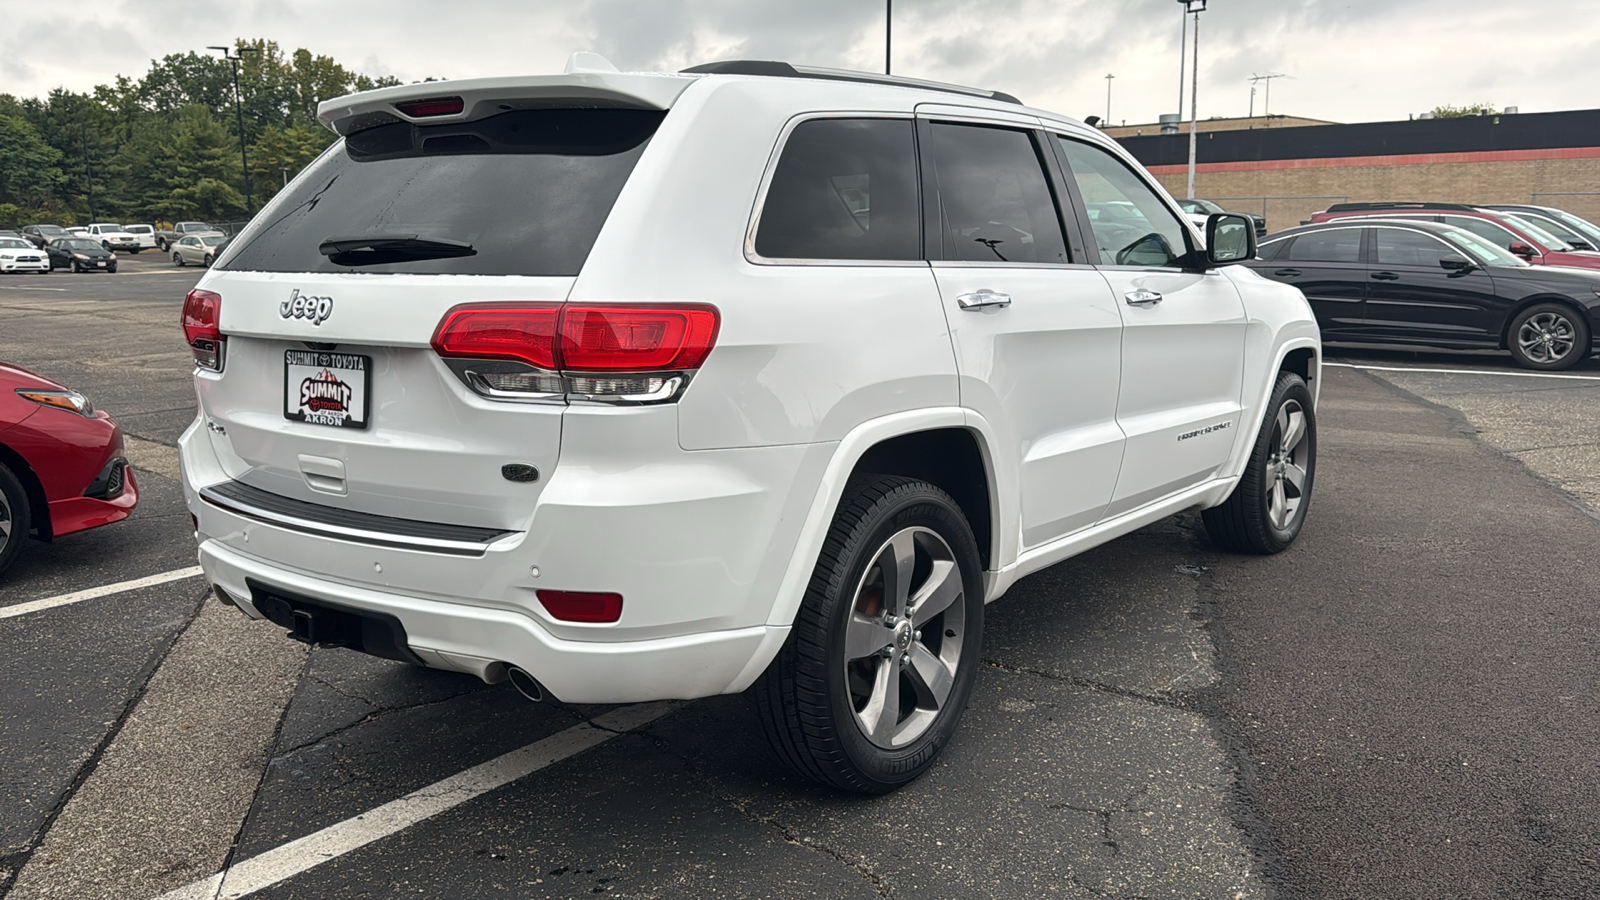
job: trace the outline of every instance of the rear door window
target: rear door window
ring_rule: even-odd
[[[357,272],[549,276],[573,276],[579,272],[617,198],[665,113],[657,111],[608,109],[543,109],[513,111],[473,122],[423,126],[394,122],[354,133],[324,155],[260,215],[222,263],[225,269],[275,272]],[[327,256],[318,248],[331,240],[379,243]]]
[[[935,122],[930,130],[939,194],[940,227],[943,234],[945,258],[955,260],[1062,264],[1070,262],[1059,217],[1038,149],[1029,133],[1008,128]]]
[[[1293,261],[1359,264],[1361,255],[1361,228],[1345,228],[1325,232],[1302,234],[1294,239],[1286,254],[1279,258]]]
[[[1379,228],[1374,231],[1376,260],[1379,265],[1393,265],[1416,266],[1438,269],[1440,259],[1457,258],[1461,255],[1441,240],[1426,234],[1412,231],[1392,228]]]
[[[785,144],[767,193],[754,243],[756,254],[767,259],[920,261],[921,257],[920,215],[913,125],[910,119],[837,118],[807,120],[794,128]]]

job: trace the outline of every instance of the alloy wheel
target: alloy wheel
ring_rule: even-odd
[[[1576,330],[1572,322],[1558,312],[1548,311],[1531,316],[1523,323],[1517,334],[1518,345],[1524,356],[1537,363],[1545,364],[1554,363],[1565,358],[1576,346]]]
[[[1288,399],[1280,406],[1270,439],[1266,473],[1268,480],[1268,516],[1273,526],[1281,531],[1288,529],[1304,499],[1309,451],[1308,432],[1304,409],[1297,400]]]
[[[0,557],[3,557],[6,548],[11,539],[11,534],[14,528],[14,522],[10,508],[3,493],[0,493]]]
[[[887,750],[905,746],[925,733],[949,702],[962,657],[965,603],[978,601],[966,597],[961,571],[950,545],[935,531],[922,527],[909,527],[894,534],[878,551],[864,573],[853,598],[845,631],[843,663],[856,725],[870,742]]]

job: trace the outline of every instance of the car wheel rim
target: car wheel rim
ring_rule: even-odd
[[[1555,312],[1543,312],[1531,317],[1522,324],[1517,339],[1519,348],[1525,357],[1537,363],[1553,363],[1565,358],[1574,348],[1576,341],[1575,327],[1567,317]]]
[[[3,494],[0,494],[0,554],[3,554],[9,542],[14,525],[10,509]]]
[[[870,742],[884,749],[902,748],[927,732],[950,700],[962,660],[967,604],[963,576],[950,545],[936,531],[914,526],[897,532],[876,552],[853,596],[845,631],[844,672],[856,725]]]
[[[1308,473],[1310,444],[1308,422],[1305,410],[1297,400],[1289,399],[1280,406],[1269,442],[1269,455],[1267,465],[1267,512],[1273,527],[1285,532],[1294,520],[1305,498]]]

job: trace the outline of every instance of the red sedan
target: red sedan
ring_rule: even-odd
[[[131,467],[122,456],[123,440],[120,428],[108,414],[96,410],[82,394],[19,367],[0,362],[0,574],[12,564],[28,536],[45,541],[127,518],[138,501],[138,490]]]

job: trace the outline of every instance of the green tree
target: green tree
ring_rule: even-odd
[[[1482,103],[1477,103],[1461,106],[1442,105],[1434,108],[1432,114],[1434,118],[1455,118],[1497,113],[1498,109],[1494,104]]]
[[[66,179],[60,167],[61,154],[41,137],[37,130],[27,119],[13,115],[0,115],[0,203],[13,205],[11,217],[23,217],[34,210],[42,210],[58,197],[58,189]]]
[[[249,150],[253,186],[260,202],[264,202],[281,190],[285,183],[323,152],[336,136],[318,125],[291,126],[285,129],[270,127],[264,130],[260,138]]]

